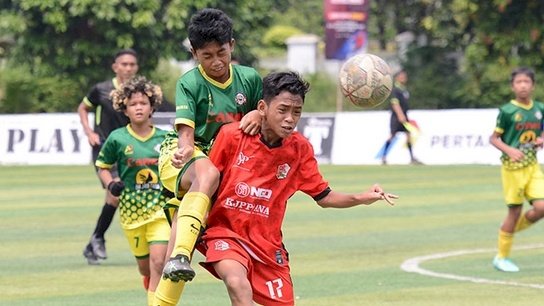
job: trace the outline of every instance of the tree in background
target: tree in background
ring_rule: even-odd
[[[149,74],[162,58],[188,59],[191,54],[181,45],[186,36],[186,23],[194,12],[205,7],[215,7],[223,10],[235,20],[236,54],[240,61],[251,64],[255,59],[250,44],[257,42],[270,22],[269,13],[275,5],[281,5],[282,1],[235,0],[229,1],[207,0],[174,0],[170,1],[138,0],[94,1],[84,0],[0,0],[0,38],[11,38],[12,44],[6,49],[6,66],[0,78],[0,84],[4,84],[4,103],[0,103],[0,111],[73,111],[89,85],[104,79],[105,74],[111,74],[110,67],[113,55],[118,49],[130,47],[138,52],[140,60],[140,73]],[[31,87],[37,92],[11,98],[7,95]],[[54,86],[46,89],[34,87],[38,80],[47,80],[44,85]],[[6,103],[16,104],[22,107],[10,107]],[[17,81],[13,83],[11,77],[16,77]]]

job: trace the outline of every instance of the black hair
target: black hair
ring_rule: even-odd
[[[162,102],[163,93],[160,87],[147,80],[144,76],[135,76],[128,81],[124,83],[121,87],[112,91],[110,95],[112,99],[113,103],[114,109],[118,111],[122,111],[126,110],[126,105],[133,94],[138,92],[146,95],[149,99],[152,108],[153,108],[155,111]]]
[[[515,77],[520,74],[523,74],[527,76],[532,80],[533,84],[535,83],[535,74],[534,70],[528,67],[518,67],[511,72],[510,81],[511,85],[513,82]]]
[[[116,53],[114,56],[114,62],[121,56],[126,55],[126,54],[134,56],[137,60],[138,58],[137,52],[134,49],[130,48],[125,48],[127,49],[122,49],[117,52]]]
[[[231,18],[222,11],[217,9],[210,8],[206,8],[193,15],[188,26],[188,37],[192,47],[194,50],[201,49],[211,42],[216,42],[222,45],[231,42],[233,35],[233,26]]]
[[[263,99],[267,104],[271,102],[273,98],[280,94],[281,92],[286,91],[294,95],[299,95],[302,99],[304,103],[306,93],[310,90],[310,86],[298,73],[291,71],[285,72],[274,72],[269,74],[263,78]]]

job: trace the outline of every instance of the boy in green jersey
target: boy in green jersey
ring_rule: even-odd
[[[200,65],[186,73],[178,80],[176,88],[176,109],[175,132],[169,133],[162,145],[159,164],[160,178],[166,192],[172,198],[166,206],[169,216],[171,211],[172,232],[168,249],[169,258],[164,268],[163,277],[156,291],[154,305],[175,305],[179,300],[185,282],[193,279],[195,273],[190,264],[192,253],[210,207],[210,200],[219,185],[219,173],[206,155],[220,127],[224,124],[240,120],[240,127],[245,133],[256,134],[260,128],[260,116],[255,109],[262,95],[262,80],[255,69],[231,63],[234,46],[232,20],[223,12],[216,9],[202,9],[191,18],[188,28],[189,39],[193,56]]]
[[[98,168],[98,175],[111,194],[119,198],[120,221],[131,250],[137,261],[139,272],[144,278],[144,285],[148,293],[148,305],[153,301],[154,292],[160,280],[166,256],[167,245],[170,234],[170,228],[162,208],[167,199],[162,194],[158,174],[158,162],[160,145],[167,132],[154,127],[151,121],[152,114],[162,101],[162,93],[160,88],[148,81],[143,77],[135,77],[112,92],[112,100],[114,108],[118,111],[122,112],[129,118],[130,122],[127,126],[114,130],[107,138],[101,149],[95,164]],[[120,181],[112,175],[112,168],[117,163]]]
[[[529,227],[544,216],[544,176],[536,157],[536,149],[543,146],[543,132],[542,128],[544,109],[544,104],[532,100],[535,82],[535,74],[533,70],[525,67],[514,70],[511,75],[511,87],[516,99],[500,107],[495,129],[490,138],[490,143],[502,152],[501,160],[502,162],[501,173],[504,197],[508,208],[508,213],[500,228],[498,238],[498,252],[493,261],[493,265],[497,270],[507,272],[518,272],[519,268],[508,258],[512,247],[514,234]],[[533,206],[522,215],[522,208],[525,198]]]

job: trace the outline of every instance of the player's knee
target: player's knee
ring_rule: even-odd
[[[199,186],[203,186],[203,189],[213,191],[212,194],[216,190],[219,184],[220,174],[218,170],[215,166],[211,165],[212,166],[208,167],[197,176]]]
[[[223,280],[229,292],[233,294],[238,297],[247,296],[252,291],[250,283],[248,279],[239,275],[232,275],[225,277]]]

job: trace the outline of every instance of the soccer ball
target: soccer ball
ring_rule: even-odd
[[[350,102],[359,107],[374,107],[384,102],[390,96],[393,86],[393,80],[390,67],[383,59],[375,55],[366,53],[368,54],[358,54],[348,59],[342,66],[339,75],[340,86],[342,93]]]

